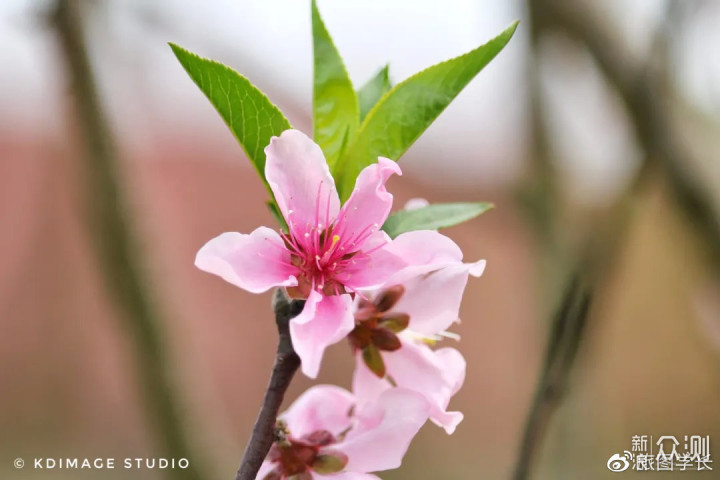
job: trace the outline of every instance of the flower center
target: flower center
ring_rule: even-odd
[[[331,218],[330,208],[332,192],[328,192],[327,199],[321,199],[322,181],[318,188],[314,222],[303,225],[294,222],[292,208],[288,213],[289,234],[281,232],[286,248],[291,252],[291,263],[300,270],[298,277],[298,286],[286,289],[292,298],[306,298],[314,288],[326,295],[338,295],[347,293],[345,282],[350,276],[358,259],[366,256],[383,245],[374,246],[368,251],[360,251],[363,244],[371,235],[379,230],[379,224],[370,224],[356,231],[347,220],[349,214],[346,209],[342,209],[336,218]],[[324,208],[320,203],[325,200]]]
[[[307,238],[304,242],[296,236],[290,235],[283,235],[286,246],[291,253],[291,263],[299,269],[298,286],[288,289],[291,296],[306,299],[312,289],[316,289],[327,295],[337,295],[346,293],[344,286],[338,277],[346,271],[349,266],[355,263],[354,257],[360,252],[354,251],[348,252],[348,247],[352,246],[342,241],[341,236],[333,232],[335,225],[322,229],[322,224],[318,224],[303,235]]]
[[[401,284],[383,290],[373,301],[361,300],[355,315],[355,327],[347,337],[353,349],[361,351],[364,362],[373,373],[381,378],[385,377],[386,369],[380,351],[392,352],[401,348],[402,344],[397,334],[407,328],[410,319],[409,315],[390,311],[400,299],[404,292],[404,288]]]
[[[298,439],[292,438],[283,423],[279,423],[275,430],[276,439],[267,456],[267,460],[275,464],[274,469],[267,474],[262,480],[279,480],[291,478],[295,480],[312,480],[311,471],[323,474],[335,473],[341,471],[347,463],[348,459],[346,455],[327,446],[337,443],[337,439],[329,432],[325,430],[320,430],[313,432]]]

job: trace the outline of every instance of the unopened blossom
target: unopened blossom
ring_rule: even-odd
[[[354,190],[342,209],[333,178],[320,148],[304,134],[296,130],[288,130],[273,138],[266,150],[265,176],[288,227],[288,234],[261,227],[249,234],[233,232],[221,234],[201,248],[196,257],[196,266],[250,292],[260,293],[274,287],[285,287],[292,297],[306,299],[304,310],[289,323],[294,347],[301,359],[303,373],[313,378],[317,375],[325,347],[342,340],[354,327],[351,294],[360,290],[376,288],[408,263],[387,249],[393,242],[380,228],[390,212],[393,196],[385,190],[385,182],[393,174],[402,173],[396,163],[384,157],[362,170],[357,179]],[[417,242],[414,249],[420,251],[433,246]]]
[[[408,211],[415,210],[429,206],[428,200],[423,198],[412,198],[406,202],[403,209]]]
[[[451,434],[463,418],[462,412],[447,412],[448,403],[464,382],[466,362],[456,349],[449,347],[434,350],[429,347],[438,340],[451,335],[445,331],[457,320],[461,300],[469,275],[480,276],[485,266],[484,260],[469,264],[462,262],[462,253],[457,245],[449,239],[433,231],[416,232],[412,240],[400,235],[390,249],[403,259],[411,255],[414,264],[393,275],[381,289],[356,300],[355,308],[356,327],[348,336],[357,358],[352,388],[362,400],[372,399],[395,386],[411,389],[424,395],[431,404],[430,419]],[[435,247],[425,258],[419,258],[412,244],[419,238]]]
[[[313,386],[299,397],[285,413],[280,415],[275,434],[275,441],[256,478],[260,480],[319,480],[323,479],[344,480],[379,480],[369,472],[383,471],[399,467],[412,439],[428,418],[429,406],[424,397],[410,390],[399,388],[385,391],[371,402],[361,402],[351,393],[339,387],[328,385]]]

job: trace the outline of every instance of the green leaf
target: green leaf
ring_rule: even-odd
[[[342,60],[320,16],[315,0],[312,0],[312,19],[314,62],[313,115],[313,134],[315,142],[320,146],[324,153],[331,171],[339,158],[345,138],[352,139],[359,123],[358,102],[354,89]]]
[[[376,105],[383,95],[389,91],[392,87],[389,77],[389,65],[386,65],[358,91],[358,96],[360,119],[362,121],[373,107]]]
[[[377,161],[378,155],[397,160],[415,141],[471,80],[481,70],[501,51],[511,38],[517,26],[516,22],[499,35],[485,44],[465,54],[427,68],[395,86],[369,111],[340,164],[336,175],[343,200],[347,198],[351,192],[356,178],[362,168]]]
[[[212,103],[241,145],[267,187],[264,174],[265,160],[264,148],[270,143],[271,136],[278,136],[284,131],[292,127],[280,110],[258,89],[246,78],[225,65],[199,56],[184,49],[176,44],[169,44],[177,58],[194,82]]]
[[[451,203],[430,205],[413,210],[404,210],[396,212],[389,216],[382,228],[393,239],[401,234],[409,231],[429,229],[438,229],[448,227],[462,223],[478,216],[493,207],[492,203],[483,202],[481,203]]]

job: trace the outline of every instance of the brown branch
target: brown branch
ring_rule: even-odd
[[[288,299],[283,290],[277,289],[273,301],[279,337],[275,362],[262,406],[254,426],[251,437],[247,445],[236,476],[236,480],[254,480],[273,442],[275,422],[286,391],[295,373],[300,365],[300,360],[292,345],[289,329],[289,321],[301,312],[305,301]]]
[[[82,22],[81,10],[86,3],[78,0],[58,0],[51,18],[52,24],[57,34],[69,78],[72,84],[72,96],[85,152],[90,212],[89,224],[92,228],[95,251],[103,272],[107,290],[114,295],[127,331],[131,337],[137,358],[137,370],[147,416],[153,429],[161,456],[171,458],[186,458],[190,462],[187,469],[165,470],[165,476],[192,480],[201,479],[180,419],[180,410],[175,400],[166,357],[164,353],[160,319],[143,283],[142,267],[131,225],[127,218],[119,180],[117,155],[111,130],[99,97],[86,46]]]

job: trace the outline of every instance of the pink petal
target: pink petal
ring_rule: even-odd
[[[464,383],[466,372],[466,363],[459,351],[453,348],[448,347],[433,351],[442,365],[445,376],[446,383],[449,388],[448,400],[435,404],[432,409],[431,417],[431,421],[437,425],[444,428],[447,434],[453,434],[458,424],[463,420],[464,416],[461,412],[456,411],[448,412],[447,407],[450,398],[456,394]]]
[[[391,311],[399,313],[407,313],[410,317],[410,324],[408,328],[413,331],[428,336],[432,336],[448,329],[458,318],[461,301],[468,280],[469,266],[460,263],[455,264],[427,272],[418,272],[401,283],[405,288],[405,292]],[[394,279],[388,280],[388,286],[393,285]]]
[[[347,471],[362,472],[373,472],[396,468],[401,465],[402,459],[408,448],[412,439],[428,418],[429,406],[423,396],[403,388],[393,388],[382,393],[375,404],[364,404],[356,408],[357,425],[349,431],[344,441],[336,445],[337,449],[348,455]]]
[[[313,289],[306,301],[303,311],[290,321],[290,331],[294,349],[301,359],[301,367],[304,374],[311,378],[316,378],[324,351],[327,347],[343,339],[354,327],[354,319],[351,308],[352,300],[349,294],[326,296]]]
[[[327,475],[322,475],[312,472],[313,478],[320,480],[381,480],[380,478],[374,475],[365,473],[351,472],[341,472],[333,474]],[[261,477],[258,477],[258,480],[261,480]]]
[[[433,265],[460,262],[463,257],[461,249],[448,237],[433,230],[419,230],[404,233],[398,236],[393,240],[391,245],[387,247],[390,252],[400,257],[409,265]]]
[[[465,264],[468,266],[468,270],[471,275],[475,277],[479,277],[483,274],[486,267],[486,260],[480,260],[476,262],[472,263]]]
[[[265,150],[266,156],[265,175],[280,209],[290,228],[291,233],[299,239],[319,223],[327,226],[337,217],[340,204],[334,181],[320,147],[299,130],[286,130],[278,137],[273,137]]]
[[[453,432],[464,416],[459,412],[446,412],[447,406],[451,398],[462,386],[465,376],[465,360],[459,352],[452,348],[444,348],[433,352],[428,346],[409,341],[401,334],[404,346],[395,352],[383,352],[383,357],[388,373],[399,387],[410,389],[423,395],[430,403],[430,417],[433,422],[443,427],[449,435]],[[389,388],[389,382],[372,375],[362,361],[357,361],[353,382],[353,390],[359,402],[368,402]]]
[[[234,232],[224,233],[206,243],[198,252],[196,256],[195,264],[199,269],[219,276],[230,283],[253,293],[261,293],[273,287],[280,286],[297,286],[297,280],[295,276],[298,272],[297,268],[290,263],[290,255],[278,233],[266,227],[260,227],[248,235]]]
[[[352,382],[352,390],[359,404],[373,402],[385,391],[393,388],[389,381],[377,377],[367,366],[364,362],[361,356],[361,352],[357,351],[355,356],[356,358]],[[386,354],[382,353],[384,359]]]
[[[363,238],[371,231],[378,231],[387,218],[392,206],[393,196],[386,190],[385,185],[388,178],[393,174],[402,175],[399,166],[393,161],[380,156],[378,163],[367,166],[361,171],[356,180],[355,189],[343,207],[338,217],[336,233],[341,236],[341,241],[346,244],[356,243],[360,248]]]
[[[445,330],[457,320],[460,304],[469,275],[480,276],[485,268],[485,260],[467,264],[462,263],[462,252],[458,246],[447,237],[434,231],[413,231],[399,236],[384,249],[407,262],[407,266],[393,274],[387,281],[385,286],[401,285],[405,286],[405,293],[393,309],[394,312],[410,314],[411,320],[410,329],[418,333],[431,336]]]
[[[353,291],[378,288],[384,284],[388,278],[406,266],[405,262],[395,254],[386,249],[390,243],[390,239],[384,231],[377,231],[366,242],[365,249],[372,252],[368,254],[360,253],[353,258],[353,263],[341,274],[336,277],[347,287]]]
[[[310,388],[301,395],[289,408],[286,412],[280,415],[286,422],[293,437],[298,438],[304,435],[320,430],[326,430],[335,435],[339,434],[350,426],[351,420],[349,413],[356,401],[351,393],[339,387],[331,385],[318,385]]]
[[[275,468],[276,464],[273,463],[268,461],[264,461],[261,466],[256,477],[257,480],[263,480],[265,476],[269,473]]]
[[[463,356],[457,349],[449,347],[445,347],[433,351],[443,368],[445,375],[445,379],[452,395],[458,392],[464,383],[466,372],[466,362]]]

